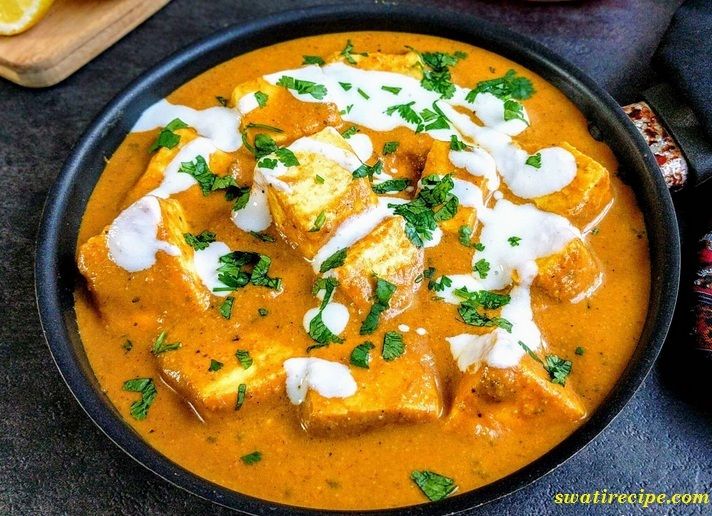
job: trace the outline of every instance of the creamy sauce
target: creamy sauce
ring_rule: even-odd
[[[187,469],[231,489],[278,502],[327,509],[362,510],[406,505],[426,501],[409,476],[413,470],[428,469],[454,478],[461,492],[495,481],[533,461],[567,437],[580,423],[551,416],[509,418],[502,433],[480,425],[454,433],[449,420],[452,400],[462,376],[485,366],[505,368],[518,364],[525,354],[519,340],[542,356],[553,352],[574,362],[568,381],[590,414],[610,391],[635,347],[646,311],[649,288],[649,262],[643,222],[632,191],[613,175],[614,199],[594,223],[600,231],[586,238],[602,266],[596,282],[573,303],[552,301],[537,287],[538,259],[559,251],[582,234],[566,218],[539,209],[526,200],[560,190],[572,182],[571,154],[556,145],[565,140],[614,172],[618,165],[607,146],[590,138],[585,118],[562,94],[533,73],[487,51],[438,38],[395,33],[354,33],[304,38],[240,56],[201,75],[147,111],[111,159],[89,203],[79,239],[80,246],[110,224],[107,240],[113,273],[109,280],[117,292],[129,287],[139,304],[154,299],[171,310],[154,317],[149,310],[136,314],[118,306],[107,319],[99,314],[103,301],[82,290],[77,291],[77,315],[85,349],[98,380],[120,413],[156,449]],[[485,246],[482,252],[459,244],[456,231],[438,228],[426,245],[424,266],[436,269],[433,281],[448,275],[453,284],[439,293],[428,289],[424,278],[409,310],[382,323],[374,335],[359,335],[365,313],[354,308],[341,286],[321,314],[325,325],[345,342],[304,353],[309,344],[308,324],[316,314],[312,284],[325,258],[366,238],[378,224],[395,215],[388,204],[404,203],[415,194],[417,175],[404,194],[380,196],[377,205],[345,219],[308,263],[275,232],[265,188],[290,189],[280,178],[287,168],[261,169],[242,145],[238,127],[242,118],[262,116],[254,91],[245,90],[234,109],[215,106],[215,94],[228,98],[236,83],[263,77],[273,85],[286,75],[323,84],[328,91],[323,100],[289,90],[290,105],[266,124],[297,126],[309,116],[326,117],[327,102],[334,102],[343,122],[332,130],[341,134],[354,125],[360,130],[346,139],[353,152],[320,144],[307,136],[286,143],[295,153],[315,152],[351,171],[382,156],[383,143],[396,139],[407,162],[423,164],[431,138],[448,143],[454,135],[469,147],[464,151],[449,151],[449,162],[469,175],[456,176],[454,192],[462,208],[476,210],[473,240]],[[444,413],[440,419],[422,424],[392,425],[357,435],[306,437],[297,414],[309,405],[306,395],[350,401],[368,390],[381,359],[384,332],[402,332],[408,357],[417,341],[429,347],[443,388]],[[195,310],[175,277],[175,289],[155,290],[155,277],[180,251],[163,239],[157,198],[138,192],[140,210],[122,204],[152,157],[148,150],[162,127],[178,117],[200,135],[177,151],[152,195],[177,200],[184,209],[191,232],[215,231],[218,241],[184,259],[191,263],[201,292],[222,286],[217,277],[218,258],[232,249],[259,252],[272,257],[270,276],[282,278],[282,294],[252,284],[236,292],[230,320],[218,313],[227,293],[211,293],[209,310]],[[164,385],[151,346],[161,329],[195,355],[195,367],[207,372],[211,358],[233,367],[236,349],[250,349],[256,365],[230,374],[246,375],[247,396],[241,409],[209,413],[196,417],[179,393]],[[456,91],[450,100],[420,87],[419,80],[396,73],[361,69],[341,63],[299,67],[304,54],[327,56],[340,52],[349,37],[356,49],[400,53],[407,44],[424,51],[466,51],[469,57],[451,69]],[[247,207],[234,212],[219,192],[204,197],[192,176],[176,170],[199,155],[209,161],[220,150],[237,162],[235,176],[239,186],[252,185]],[[456,289],[506,291],[512,298],[497,315],[512,322],[512,330],[471,327],[458,320]],[[478,93],[471,103],[465,97],[477,82],[501,76],[510,68],[531,79],[536,90],[519,119],[505,120],[504,101],[487,93]],[[159,392],[146,420],[136,422],[127,412],[137,393],[122,391],[122,382],[135,377],[153,377]],[[388,108],[409,102],[417,112],[437,106],[448,120],[449,128],[413,133],[416,126]],[[259,400],[253,380],[264,373],[263,353],[280,355],[276,398]],[[373,342],[371,371],[350,365],[351,350],[368,339]],[[372,184],[403,176],[403,161],[392,160]],[[260,464],[246,465],[239,458],[257,449],[264,455]],[[471,270],[483,258],[492,265],[486,278]],[[275,242],[257,240],[249,231],[269,234]],[[218,371],[210,374],[216,385],[227,379]],[[540,152],[539,169],[525,162]],[[128,338],[134,345],[129,353],[121,346]],[[576,346],[586,347],[584,356],[575,355]],[[218,164],[215,173],[232,172]],[[395,95],[381,87],[401,88]],[[352,83],[348,92],[338,82]],[[520,238],[515,247],[507,239]]]

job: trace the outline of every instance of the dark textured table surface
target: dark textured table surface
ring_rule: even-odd
[[[227,1],[196,2],[176,0],[72,77],[52,89],[28,90],[0,80],[0,314],[0,514],[170,514],[222,512],[219,508],[179,490],[154,476],[115,447],[87,418],[61,380],[42,337],[34,301],[32,267],[35,235],[46,193],[74,142],[101,107],[140,73],[175,50],[222,27],[279,10],[328,2],[310,1]],[[486,506],[482,513],[556,513],[568,511],[552,502],[553,492],[617,491],[708,492],[712,491],[712,382],[695,377],[695,365],[685,352],[685,299],[659,362],[636,396],[604,433],[573,459],[545,478],[511,496]],[[459,2],[435,2],[447,8],[474,13],[533,37],[583,68],[622,104],[638,99],[638,92],[658,80],[648,62],[678,2],[658,0],[613,0],[551,4],[516,2]],[[677,198],[686,237],[686,257],[699,229],[699,215],[709,217],[709,201],[705,213],[690,211],[693,202],[710,196],[710,188]],[[624,506],[599,508],[592,512],[631,513],[640,509]],[[704,508],[677,507],[675,513],[711,513],[712,505]],[[659,507],[654,512],[666,512],[671,508]]]

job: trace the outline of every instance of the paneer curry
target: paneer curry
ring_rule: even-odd
[[[651,271],[644,222],[631,189],[619,179],[612,150],[589,134],[586,119],[563,94],[528,69],[488,51],[446,39],[405,33],[360,32],[303,38],[250,52],[210,69],[147,109],[108,162],[85,211],[77,248],[77,263],[85,281],[76,291],[76,309],[82,340],[98,381],[121,415],[151,446],[195,474],[242,493],[291,505],[337,509],[387,508],[437,500],[481,486],[512,473],[548,451],[583,423],[610,391],[636,346],[647,310]]]

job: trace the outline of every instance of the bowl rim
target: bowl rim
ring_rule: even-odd
[[[490,484],[442,500],[403,507],[362,511],[358,513],[453,514],[505,497],[549,473],[584,448],[616,417],[644,381],[665,340],[677,299],[680,270],[680,241],[672,200],[650,150],[614,99],[578,68],[537,42],[466,13],[409,5],[350,5],[346,4],[296,9],[241,23],[220,30],[172,54],[131,82],[103,108],[78,140],[49,191],[38,231],[35,260],[35,293],[43,332],[58,370],[80,406],[107,437],[132,458],[167,481],[209,501],[250,514],[264,514],[287,510],[296,514],[351,513],[355,511],[327,510],[288,505],[261,499],[222,487],[189,471],[151,447],[124,421],[109,399],[99,391],[76,346],[76,328],[72,324],[73,311],[67,304],[75,287],[71,272],[77,240],[67,213],[78,195],[82,213],[88,197],[77,191],[77,181],[96,157],[98,147],[113,134],[131,126],[143,109],[190,78],[219,64],[236,45],[265,40],[258,48],[292,39],[295,28],[308,35],[364,30],[386,30],[438,35],[484,48],[504,56],[541,75],[571,99],[606,136],[606,142],[628,158],[624,164],[633,171],[638,202],[643,205],[651,252],[651,291],[645,325],[634,354],[610,393],[586,422],[547,453],[522,468]]]

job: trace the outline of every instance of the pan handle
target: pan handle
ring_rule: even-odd
[[[646,140],[657,161],[663,176],[669,188],[674,191],[679,190],[686,186],[697,186],[712,177],[712,145],[706,138],[702,127],[692,111],[682,100],[680,95],[668,84],[660,84],[643,92],[644,101],[637,102],[623,107],[623,109]]]

